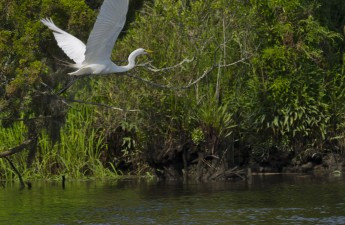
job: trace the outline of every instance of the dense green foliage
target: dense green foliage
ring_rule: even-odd
[[[225,0],[131,1],[131,9],[126,27],[115,47],[113,58],[124,60],[133,49],[141,46],[155,51],[150,58],[139,58],[139,64],[149,60],[156,68],[163,68],[178,64],[185,59],[194,59],[172,68],[155,72],[140,66],[128,74],[132,76],[115,75],[80,79],[62,95],[55,94],[72,79],[66,75],[67,70],[56,58],[66,60],[61,50],[57,47],[52,35],[38,20],[44,17],[52,17],[56,24],[85,41],[97,14],[97,10],[102,1],[28,0],[16,1],[0,0],[0,76],[1,150],[6,150],[18,145],[26,139],[36,140],[29,146],[29,156],[26,161],[27,151],[13,156],[14,162],[22,168],[30,167],[42,177],[67,173],[75,177],[86,175],[98,175],[96,171],[119,171],[142,174],[150,167],[161,173],[171,168],[178,173],[185,171],[198,161],[198,173],[202,167],[213,172],[236,165],[263,162],[272,151],[287,153],[297,160],[304,160],[316,153],[333,152],[342,152],[345,144],[345,104],[344,43],[345,3],[340,0],[294,0],[290,1],[268,0],[229,1]],[[8,177],[10,169],[5,161],[0,161],[0,176]],[[71,103],[75,100],[94,102],[112,107]],[[139,77],[166,86],[163,88],[132,77]],[[201,77],[199,81],[187,88],[181,88]],[[204,161],[207,157],[212,158],[209,162]]]

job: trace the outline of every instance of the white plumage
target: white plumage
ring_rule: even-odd
[[[51,19],[46,18],[41,20],[42,23],[52,30],[55,38],[59,47],[65,52],[67,56],[75,62],[75,64],[70,65],[78,70],[68,74],[72,75],[105,74],[121,72],[125,72],[135,67],[135,59],[138,55],[150,53],[151,51],[140,48],[131,53],[128,58],[129,63],[125,66],[119,66],[111,61],[111,54],[115,43],[125,23],[127,14],[129,1],[127,0],[105,0],[102,5],[99,14],[89,37],[86,45],[77,38],[56,26]]]

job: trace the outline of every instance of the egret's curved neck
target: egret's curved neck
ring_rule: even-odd
[[[142,54],[143,53],[139,50],[141,49],[138,49],[134,51],[129,55],[128,60],[128,64],[125,66],[118,66],[120,67],[122,71],[120,72],[125,72],[130,70],[134,68],[135,66],[135,61],[136,57]]]

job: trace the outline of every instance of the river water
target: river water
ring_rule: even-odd
[[[272,175],[268,176],[254,176],[252,183],[242,182],[188,183],[163,183],[145,180],[129,179],[102,182],[98,181],[67,181],[64,190],[60,183],[44,182],[34,182],[31,189],[19,190],[19,184],[6,184],[0,187],[0,224],[13,225],[45,225],[84,224],[93,225],[130,224],[260,224],[345,224],[345,179],[341,177],[335,178],[317,178],[312,176],[284,175]]]

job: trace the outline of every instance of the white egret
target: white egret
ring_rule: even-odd
[[[70,64],[71,67],[78,69],[74,72],[68,74],[73,75],[106,74],[124,72],[133,69],[135,66],[135,58],[140,55],[149,53],[152,51],[141,48],[137,49],[130,54],[128,58],[128,65],[124,66],[119,66],[111,61],[111,53],[117,39],[126,21],[126,15],[128,10],[129,0],[104,0],[99,14],[89,37],[86,46],[82,41],[70,34],[57,27],[52,20],[47,18],[41,20],[42,23],[52,30],[58,45],[75,64]]]

